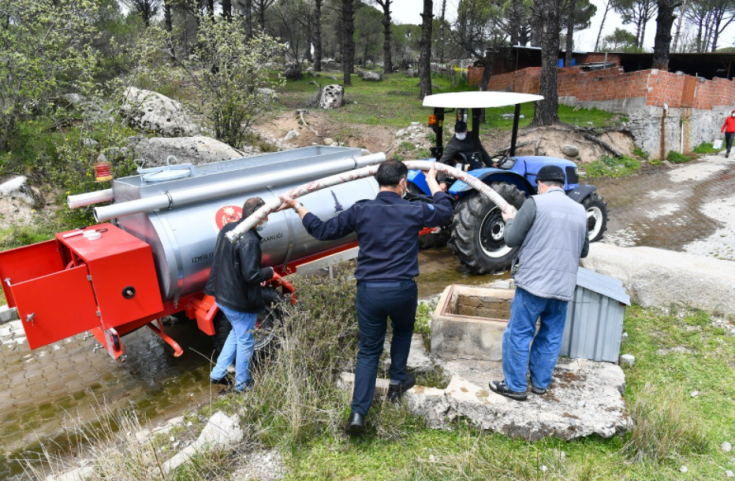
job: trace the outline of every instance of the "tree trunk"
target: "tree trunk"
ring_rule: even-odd
[[[167,32],[171,33],[173,28],[172,15],[172,9],[170,4],[170,0],[167,0],[164,5],[164,10],[165,28]]]
[[[684,21],[684,17],[686,12],[686,8],[688,0],[684,0],[680,8],[679,17],[675,34],[671,50],[675,53],[677,51],[678,43],[680,37],[681,29],[682,25]]]
[[[391,13],[390,9],[392,0],[384,0],[383,7],[383,18],[381,22],[384,27],[384,43],[383,47],[384,51],[384,74],[393,73],[392,57],[391,52]]]
[[[560,12],[560,0],[537,0],[534,5],[539,8],[539,14],[542,19],[542,42],[541,47],[542,67],[540,83],[540,95],[544,95],[544,100],[540,101],[535,104],[533,123],[540,126],[548,126],[558,121],[558,94],[557,89],[559,40]]]
[[[607,14],[610,9],[612,0],[608,0],[605,5],[605,7],[603,15],[597,37],[594,49],[595,52],[599,51],[599,47],[601,36],[604,26],[606,19]]]
[[[439,57],[439,63],[442,64],[444,63],[444,55],[445,33],[445,20],[446,6],[447,0],[442,0],[441,22],[440,31]]]
[[[531,28],[531,39],[530,37],[531,46],[536,47],[541,47],[543,40],[543,28],[544,20],[541,14],[542,7],[540,6],[538,2],[534,2],[532,9]]]
[[[245,30],[247,40],[253,38],[252,19],[252,0],[245,0],[244,3]]]
[[[721,31],[720,27],[722,19],[722,16],[718,14],[715,18],[714,24],[712,30],[712,43],[711,52],[716,52],[718,40],[719,40],[719,35]]]
[[[342,56],[342,61],[344,80],[344,85],[351,85],[351,75],[354,69],[354,11],[353,0],[342,0],[343,41]]]
[[[511,4],[510,19],[510,42],[511,46],[519,45],[520,41],[520,33],[521,23],[520,14],[522,7],[522,0],[512,0]]]
[[[569,0],[569,9],[567,23],[566,44],[565,67],[570,67],[572,63],[573,38],[575,18],[576,2],[575,0]]]
[[[207,0],[207,5],[210,17],[213,19],[214,19],[214,0]]]
[[[671,30],[676,16],[674,15],[678,0],[658,0],[658,4],[657,27],[654,46],[653,59],[653,63],[652,68],[664,71],[668,71],[669,53],[671,42]]]
[[[480,82],[479,91],[486,91],[488,88],[489,82],[492,76],[493,69],[494,53],[492,49],[488,48],[485,53],[483,74]]]
[[[261,32],[265,32],[265,6],[261,5],[261,6],[259,10],[259,19],[261,30]]]
[[[647,23],[646,18],[648,18],[647,10],[644,19],[643,17],[642,24],[640,38],[640,40],[638,46],[639,49],[643,49],[646,27]]]
[[[232,0],[222,0],[223,17],[228,21],[232,21]]]
[[[424,0],[423,3],[424,6],[422,15],[422,34],[420,44],[419,70],[420,86],[420,99],[432,94],[431,75],[431,48],[432,30],[433,8],[433,0]]]
[[[322,42],[321,19],[321,12],[322,0],[315,0],[314,21],[314,68],[315,72],[322,72]]]

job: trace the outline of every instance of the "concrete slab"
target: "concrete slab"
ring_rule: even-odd
[[[460,360],[444,363],[443,367],[453,378],[446,389],[431,388],[416,386],[407,392],[405,396],[409,406],[415,414],[422,416],[430,427],[437,429],[451,429],[456,418],[463,418],[481,429],[505,434],[509,436],[534,441],[550,436],[568,440],[594,435],[606,438],[625,432],[629,424],[629,419],[622,394],[625,386],[624,373],[618,365],[578,359],[559,359],[550,388],[544,396],[538,396],[530,393],[527,401],[523,402],[511,400],[490,391],[487,384],[491,380],[502,379],[502,366],[497,362]],[[355,376],[350,373],[341,373],[340,386],[347,391],[352,391]],[[380,378],[376,384],[376,394],[381,397],[387,392],[388,380]]]

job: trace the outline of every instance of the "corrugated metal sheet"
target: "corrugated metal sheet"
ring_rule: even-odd
[[[612,278],[581,268],[578,275],[578,283],[573,301],[569,303],[565,328],[560,355],[572,358],[583,358],[597,361],[618,362],[623,329],[625,305],[630,305],[630,300],[621,283]]]

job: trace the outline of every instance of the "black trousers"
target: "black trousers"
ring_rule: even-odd
[[[726,132],[725,134],[726,148],[726,153],[729,154],[731,150],[735,136],[735,133]]]
[[[412,280],[382,284],[373,284],[359,283],[357,295],[357,309],[360,339],[355,372],[355,383],[351,411],[366,416],[373,398],[379,362],[383,349],[387,327],[387,321],[390,316],[393,332],[390,353],[391,357],[390,376],[391,380],[403,381],[406,377],[406,366],[413,333],[416,313],[418,292],[416,283]]]

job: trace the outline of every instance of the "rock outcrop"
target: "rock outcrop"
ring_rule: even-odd
[[[33,211],[42,208],[45,204],[44,199],[40,191],[28,183],[28,178],[24,176],[16,176],[0,184],[0,228],[5,228],[20,224],[30,224],[33,220]]]
[[[126,118],[128,123],[131,127],[152,132],[165,137],[195,136],[201,134],[201,128],[186,111],[179,102],[156,92],[129,87],[125,93],[125,101],[120,109],[122,115]]]
[[[244,157],[243,153],[218,140],[202,136],[170,138],[157,137],[140,140],[134,148],[136,157],[145,159],[145,168],[166,165],[166,158],[170,155],[174,155],[179,163],[202,164],[227,160]]]
[[[326,110],[339,108],[343,105],[344,95],[344,89],[341,85],[335,84],[330,84],[323,88],[319,102],[319,107]]]

